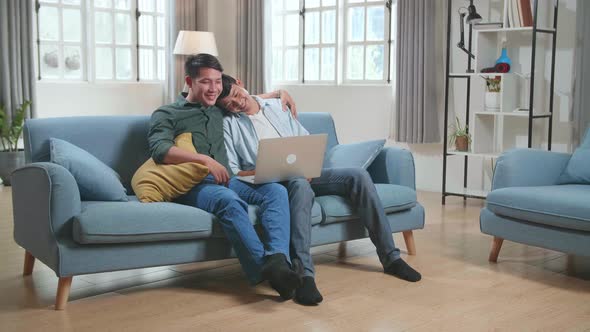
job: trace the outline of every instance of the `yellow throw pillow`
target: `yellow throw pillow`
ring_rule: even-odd
[[[151,157],[135,172],[131,182],[132,187],[136,195],[141,202],[168,202],[186,193],[208,175],[209,171],[207,167],[195,162],[193,162],[171,165],[156,164]],[[196,150],[192,142],[192,133],[184,133],[175,137],[175,146],[183,150],[196,153]]]

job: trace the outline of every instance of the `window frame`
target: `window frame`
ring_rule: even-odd
[[[88,81],[89,65],[88,56],[87,52],[88,48],[88,33],[86,24],[84,24],[84,20],[87,10],[86,1],[80,0],[80,5],[70,4],[64,4],[62,0],[56,0],[56,2],[48,2],[41,0],[34,0],[35,10],[37,41],[36,45],[37,63],[37,79],[42,81],[41,56],[41,48],[45,45],[53,45],[57,47],[58,55],[58,69],[59,73],[58,77],[51,77],[43,79],[49,81],[80,82],[79,81]],[[39,14],[42,6],[47,8],[56,8],[58,12],[58,39],[54,41],[46,40],[42,40],[39,31],[39,27],[40,23]],[[63,13],[64,9],[80,9],[80,25],[81,29],[79,42],[67,41],[64,40],[64,30]],[[65,60],[65,55],[64,48],[70,46],[80,47],[81,67],[81,78],[69,78],[65,76],[65,70],[64,66]]]
[[[70,4],[64,4],[62,0],[53,0],[56,2],[47,2],[43,0],[28,0],[33,1],[35,8],[35,17],[36,23],[34,27],[37,38],[36,48],[37,62],[37,80],[41,82],[76,83],[91,83],[95,84],[110,83],[155,83],[162,84],[166,81],[168,56],[166,50],[170,42],[166,27],[168,18],[168,6],[165,0],[160,8],[157,0],[153,0],[154,7],[152,11],[138,11],[139,0],[128,0],[129,9],[118,9],[114,0],[110,8],[95,7],[95,0],[80,0],[80,5]],[[63,36],[63,8],[71,8],[80,9],[81,27],[81,42],[65,42]],[[42,7],[52,7],[58,9],[58,41],[43,41],[40,37],[41,25],[39,13]],[[64,46],[79,46],[81,51],[81,78],[65,78],[64,60]],[[44,77],[41,68],[43,62],[41,51],[42,45],[56,45],[58,50],[58,65],[59,75],[55,77]],[[96,43],[95,16],[97,12],[109,13],[112,17],[112,39],[110,43]],[[104,47],[111,48],[112,78],[96,78],[96,48]],[[117,13],[129,14],[131,21],[131,36],[129,44],[119,44],[116,40],[116,17]],[[117,70],[116,49],[130,49],[131,55],[131,78],[117,79]],[[150,28],[154,37],[154,44],[150,46],[144,45],[139,45],[139,15],[148,15],[153,17],[153,22]],[[154,55],[152,79],[141,79],[140,74],[139,48],[152,50]],[[163,46],[158,45],[158,18],[163,19],[164,29],[162,36],[163,40]],[[159,51],[163,53],[162,68],[159,68],[158,55]],[[158,12],[159,8],[163,9],[164,13]]]
[[[336,84],[339,79],[339,72],[338,68],[339,58],[339,30],[340,24],[338,24],[340,17],[340,13],[338,4],[338,0],[335,0],[334,5],[323,6],[323,0],[321,0],[319,6],[310,8],[304,7],[303,20],[303,31],[302,36],[303,40],[302,44],[303,48],[302,74],[301,79],[302,83],[323,85]],[[318,80],[311,80],[306,78],[305,71],[305,51],[310,48],[317,48],[319,52],[318,61]],[[304,17],[310,13],[319,13],[318,38],[318,43],[312,44],[305,41],[305,29],[306,17]],[[334,20],[335,24],[335,34],[333,43],[324,43],[322,39],[323,35],[323,12],[334,10],[335,16]],[[326,48],[334,48],[334,78],[326,80],[322,79],[322,50]]]
[[[285,18],[290,15],[297,15],[299,24],[298,25],[298,41],[297,45],[285,45],[285,43],[279,46],[272,45],[271,56],[273,55],[275,50],[280,50],[281,58],[281,79],[276,81],[271,77],[273,84],[292,84],[300,81],[303,74],[303,54],[304,50],[302,38],[303,38],[303,31],[302,8],[304,0],[298,0],[298,5],[297,9],[286,9],[286,1],[294,1],[292,0],[281,0],[283,5],[281,10],[272,10],[272,17],[281,16],[282,32],[282,40],[287,41],[286,22]],[[293,80],[287,80],[286,77],[287,70],[285,65],[286,53],[287,50],[297,50],[298,54],[297,59],[298,64],[297,77]]]
[[[274,80],[272,68],[270,79],[273,85],[279,86],[284,85],[304,84],[313,85],[392,85],[395,75],[395,68],[397,40],[396,31],[397,0],[361,0],[357,2],[350,2],[346,0],[336,0],[333,5],[324,6],[324,0],[317,0],[320,6],[311,8],[305,7],[305,0],[299,0],[300,15],[299,26],[299,47],[292,46],[286,47],[282,45],[278,47],[272,44],[271,57],[274,58],[274,52],[280,49],[282,75],[280,80]],[[366,62],[367,46],[378,45],[383,46],[383,66],[381,79],[366,79]],[[384,12],[383,32],[384,39],[380,41],[367,41],[368,25],[368,7],[383,6]],[[362,41],[348,41],[348,31],[349,27],[348,12],[349,7],[364,7],[364,35]],[[347,79],[348,46],[359,45],[363,46],[363,79]],[[328,10],[336,10],[335,24],[336,38],[335,43],[322,43],[322,27],[323,17],[322,12]],[[306,15],[314,12],[319,12],[319,43],[307,44],[305,38]],[[305,73],[306,67],[305,56],[307,48],[319,48],[318,80],[309,80]],[[322,80],[322,54],[321,50],[327,47],[334,47],[335,51],[334,58],[334,80]],[[294,80],[285,80],[285,50],[290,49],[298,49],[298,78]],[[284,8],[285,2],[290,0],[283,0],[283,9],[278,11],[272,10],[272,18],[281,15],[283,28],[283,40],[285,40],[285,27],[286,23],[284,18],[287,12]],[[288,14],[295,13],[292,9]]]
[[[389,35],[389,23],[391,19],[390,11],[387,7],[388,0],[369,1],[365,0],[361,2],[349,2],[349,0],[344,0],[343,10],[344,30],[342,40],[342,52],[343,56],[342,67],[342,84],[388,84],[388,72],[392,68],[389,64],[390,60],[391,47],[389,42],[394,37]],[[368,25],[368,7],[384,6],[384,37],[383,41],[367,41]],[[384,51],[383,58],[383,71],[381,79],[366,79],[367,55],[367,46],[383,46]],[[348,19],[348,12],[349,8],[364,8],[364,37],[362,41],[348,41],[348,35],[349,24]],[[363,79],[348,79],[348,61],[349,57],[348,50],[349,46],[363,46]]]
[[[137,44],[137,37],[138,25],[133,22],[135,17],[137,1],[133,0],[129,0],[129,9],[117,9],[113,0],[111,8],[94,7],[95,0],[87,0],[92,7],[88,12],[90,14],[89,21],[90,30],[89,33],[89,50],[88,55],[90,71],[89,72],[90,81],[103,83],[104,82],[127,82],[138,81],[138,75],[137,71],[138,63],[137,48],[133,46]],[[97,44],[96,40],[95,21],[95,15],[98,11],[112,14],[112,38],[111,43],[103,43]],[[97,47],[111,48],[111,62],[112,66],[111,73],[111,78],[96,78],[96,51]],[[131,39],[129,45],[117,44],[116,39],[116,13],[123,13],[131,15]],[[129,48],[131,51],[131,77],[127,79],[117,79],[117,69],[116,52],[117,48]]]

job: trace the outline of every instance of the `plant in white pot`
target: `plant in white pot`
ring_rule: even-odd
[[[20,107],[16,109],[11,122],[3,105],[0,105],[0,184],[10,185],[10,176],[13,170],[25,164],[24,151],[18,151],[18,142],[21,136],[23,129],[26,111],[31,104],[31,101],[25,101]]]
[[[486,82],[486,86],[485,101],[484,103],[486,111],[490,111],[492,112],[500,110],[500,104],[501,98],[500,94],[501,88],[501,78],[502,77],[498,76],[493,78],[487,77],[484,78]]]

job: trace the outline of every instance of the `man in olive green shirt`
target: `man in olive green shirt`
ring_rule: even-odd
[[[188,58],[185,65],[186,76],[185,80],[189,88],[188,94],[179,97],[175,103],[161,107],[152,114],[148,139],[152,157],[156,163],[177,164],[188,162],[196,162],[208,167],[210,174],[200,183],[184,195],[178,198],[175,202],[200,208],[217,216],[226,236],[231,243],[250,282],[254,284],[264,280],[269,280],[272,286],[285,299],[291,298],[295,290],[301,283],[301,276],[290,268],[289,254],[290,221],[288,196],[284,187],[276,183],[261,185],[249,185],[230,177],[231,172],[225,147],[223,125],[223,111],[214,105],[222,89],[221,82],[222,66],[214,56],[207,54],[198,54]],[[248,215],[248,203],[259,205],[261,222],[265,235],[263,244],[256,233]],[[191,135],[197,153],[187,152],[173,145],[175,137],[188,131]],[[227,187],[231,180],[232,191]]]

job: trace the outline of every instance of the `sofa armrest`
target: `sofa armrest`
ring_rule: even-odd
[[[492,190],[508,187],[537,186],[542,186],[555,185],[566,166],[571,156],[570,154],[530,149],[513,149],[502,154],[497,160],[492,183]]]
[[[386,183],[400,185],[415,189],[415,168],[413,154],[408,150],[395,147],[385,147],[368,168],[368,171],[375,183]]]
[[[78,187],[74,178],[67,169],[59,165],[50,163],[32,163],[14,171],[11,178],[12,186],[14,225],[14,238],[17,243],[55,271],[59,275],[59,238],[72,238],[71,218],[81,212],[81,201]]]

